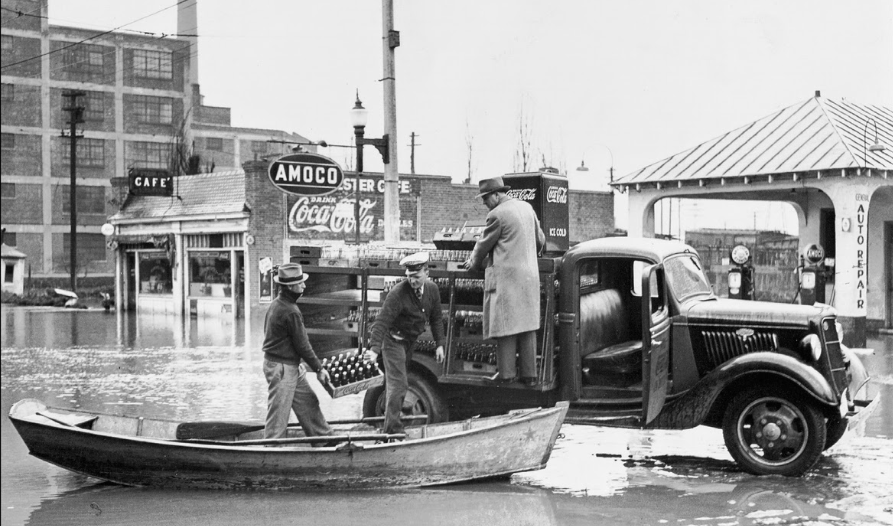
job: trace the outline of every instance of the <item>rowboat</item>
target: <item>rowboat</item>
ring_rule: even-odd
[[[383,435],[365,421],[334,421],[335,435],[324,437],[305,437],[298,426],[290,424],[285,438],[264,440],[262,424],[223,422],[181,422],[48,407],[38,400],[26,399],[13,404],[8,416],[33,456],[73,472],[124,485],[178,488],[241,489],[297,489],[308,488],[353,489],[438,485],[487,478],[540,469],[546,465],[569,406],[564,401],[554,407],[517,410],[504,415],[433,424],[409,425],[402,435]]]

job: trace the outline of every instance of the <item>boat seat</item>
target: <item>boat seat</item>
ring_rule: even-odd
[[[581,350],[585,381],[596,377],[612,377],[631,381],[639,377],[641,372],[641,356],[642,344],[641,339],[631,339],[629,320],[630,314],[626,311],[621,294],[617,289],[605,289],[581,296],[580,314]]]

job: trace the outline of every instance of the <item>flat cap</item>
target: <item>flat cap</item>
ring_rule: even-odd
[[[399,264],[412,271],[419,270],[426,266],[429,260],[429,254],[423,251],[412,254],[402,258]]]

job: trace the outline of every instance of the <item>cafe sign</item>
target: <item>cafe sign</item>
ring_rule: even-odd
[[[339,165],[330,158],[318,154],[307,152],[284,155],[272,163],[269,168],[269,176],[273,185],[286,194],[302,196],[321,196],[330,194],[340,187],[344,179],[344,174]]]
[[[173,196],[173,178],[168,170],[143,168],[132,168],[129,172],[129,190],[132,195],[143,196]]]

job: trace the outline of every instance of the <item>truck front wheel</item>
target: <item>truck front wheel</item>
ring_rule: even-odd
[[[773,393],[761,386],[754,386],[734,396],[727,408],[723,420],[723,433],[726,446],[733,457],[744,470],[755,475],[770,475],[799,476],[809,469],[819,458],[824,448],[826,438],[825,417],[813,403],[789,390]]]
[[[434,387],[423,377],[413,372],[408,372],[408,389],[403,405],[402,411],[404,415],[413,415],[428,414],[427,423],[434,423],[448,420],[448,407],[446,403]],[[384,415],[386,396],[385,386],[378,386],[366,391],[363,404],[363,417],[380,416]],[[420,424],[421,422],[404,421],[407,425]]]

